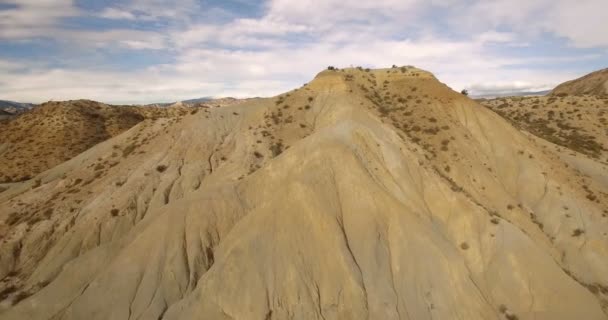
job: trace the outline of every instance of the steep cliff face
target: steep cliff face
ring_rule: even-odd
[[[496,113],[449,89],[426,71],[407,67],[390,69],[324,71],[304,87],[279,96],[221,108],[202,109],[179,117],[146,120],[37,177],[0,193],[0,281],[2,319],[574,319],[607,319],[608,308],[608,172],[601,163],[587,158],[585,173],[568,163],[548,142],[520,131]]]

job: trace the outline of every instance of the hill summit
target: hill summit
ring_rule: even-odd
[[[359,68],[325,70],[304,86],[278,96],[217,108],[201,108],[177,116],[144,120],[25,182],[11,184],[0,197],[0,319],[523,319],[607,319],[608,310],[608,171],[604,164],[582,154],[560,152],[549,142],[519,130],[500,115],[442,84],[429,72],[412,67],[370,70]]]

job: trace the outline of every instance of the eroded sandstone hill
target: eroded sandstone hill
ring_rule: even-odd
[[[7,122],[0,123],[0,162],[2,166],[0,170],[0,183],[7,183],[28,180],[34,176],[59,164],[79,154],[97,144],[121,133],[139,123],[146,118],[169,117],[178,114],[184,114],[188,111],[184,109],[145,108],[130,106],[112,106],[88,100],[77,100],[62,102],[48,102]]]
[[[553,143],[555,148],[564,147],[573,155],[580,154],[585,155],[608,165],[608,96],[572,96],[517,97],[499,98],[480,102],[510,121],[516,127]]]
[[[592,158],[580,158],[575,167],[549,142],[523,132],[492,111],[449,89],[430,73],[410,67],[377,70],[350,69],[322,72],[306,86],[279,96],[221,108],[204,109],[180,117],[144,120],[126,131],[29,180],[0,193],[0,319],[522,319],[608,319],[608,169]]]
[[[585,95],[604,96],[608,96],[608,68],[593,72],[580,78],[566,82],[556,87],[551,93],[551,95],[558,95],[562,96],[569,95]]]

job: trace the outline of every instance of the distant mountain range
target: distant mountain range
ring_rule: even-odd
[[[165,103],[153,103],[145,105],[145,106],[164,107],[168,107],[177,104],[191,105],[203,103],[206,103],[210,101],[215,100],[211,97],[201,97],[203,98],[198,98],[180,101]]]
[[[246,101],[257,98],[238,99],[230,97],[216,98],[208,97],[199,98],[186,100],[170,103],[158,103],[148,104],[144,106],[159,107],[182,106],[186,106],[190,107],[195,106],[218,107],[226,106],[231,105],[238,103]]]
[[[192,99],[182,101],[182,103],[189,104],[203,103],[208,102],[214,100],[214,98],[210,97],[204,97],[200,98]]]
[[[34,106],[36,105],[29,103],[23,103],[5,100],[0,100],[0,110],[11,115],[17,114],[28,110]]]
[[[205,97],[190,99],[181,101],[166,103],[153,103],[145,105],[151,107],[167,107],[179,104],[179,105],[192,106],[197,105],[220,106],[230,105],[239,102],[244,101],[249,99],[238,99],[230,97],[221,98]],[[36,104],[28,103],[24,103],[6,100],[0,100],[0,116],[7,117],[24,112],[36,106]]]
[[[552,91],[550,90],[544,90],[546,91],[526,92],[515,92],[500,94],[491,94],[475,95],[471,95],[471,98],[476,99],[490,99],[503,97],[522,96],[543,96],[548,94]]]

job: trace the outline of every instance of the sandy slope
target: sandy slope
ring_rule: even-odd
[[[604,96],[608,96],[608,69],[603,69],[591,73],[580,78],[566,82],[556,87],[551,93],[551,95],[585,95]]]
[[[484,100],[480,102],[510,121],[514,126],[576,153],[581,153],[600,162],[608,163],[608,97],[586,96],[567,96],[563,97],[551,96],[544,97],[519,97],[501,98],[490,100]]]
[[[180,113],[187,113],[185,109],[142,108],[126,106],[112,106],[88,100],[76,100],[63,102],[48,102],[7,122],[0,123],[0,163],[7,164],[0,169],[0,183],[28,180],[39,173],[49,169],[77,155],[100,142],[122,133],[140,122],[146,118],[167,117]]]
[[[231,107],[208,109],[171,119],[146,120],[123,133],[38,176],[40,187],[29,181],[0,193],[0,281],[2,319],[608,319],[608,198],[605,172],[594,159],[585,173],[573,166],[549,143],[519,131],[499,115],[439,83],[430,73],[412,68],[403,69],[323,71],[307,86],[272,99],[262,99]]]

